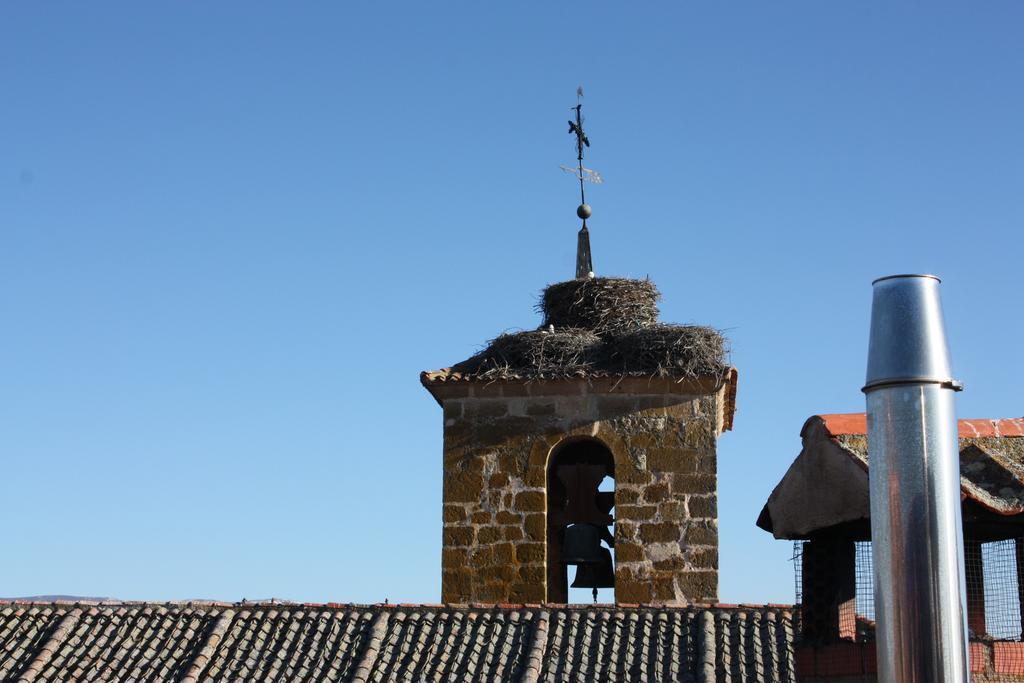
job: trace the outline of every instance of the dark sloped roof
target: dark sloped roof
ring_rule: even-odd
[[[0,606],[0,681],[274,681],[572,681],[707,681],[750,680],[795,681],[792,609],[782,606],[667,607],[610,605],[587,607],[505,605],[499,606],[416,606],[164,604],[42,604],[6,603]]]
[[[1024,437],[1024,418],[1003,419],[968,419],[958,420],[961,472],[960,478],[962,498],[969,500],[998,515],[1010,516],[1024,513]],[[868,465],[866,414],[862,413],[815,416],[822,424],[829,437],[837,443],[866,470]]]
[[[779,538],[804,538],[816,531],[834,525],[869,519],[867,470],[869,463],[866,414],[862,413],[814,415],[806,421],[801,431],[803,449],[771,494],[756,523]],[[1010,517],[1024,514],[1024,418],[1006,419],[966,419],[958,420],[961,498],[970,501],[989,513],[1003,517]]]

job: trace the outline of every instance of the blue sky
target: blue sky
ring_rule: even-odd
[[[7,557],[0,565],[0,595],[66,593],[140,599],[278,597],[307,601],[437,601],[440,593],[441,411],[418,383],[418,373],[460,361],[503,330],[536,326],[533,305],[540,288],[574,273],[576,187],[557,167],[575,158],[565,123],[581,83],[592,149],[588,161],[607,181],[589,193],[595,270],[601,275],[650,276],[663,292],[662,319],[726,329],[741,376],[735,429],[720,440],[721,598],[733,602],[792,601],[791,548],[753,526],[763,502],[800,448],[799,429],[812,413],[861,411],[871,279],[898,271],[940,274],[955,367],[968,388],[957,400],[963,418],[1024,415],[1020,261],[1024,172],[1024,6],[1017,2],[898,5],[847,2],[599,4],[177,2],[173,3],[7,3],[0,8],[0,455]]]

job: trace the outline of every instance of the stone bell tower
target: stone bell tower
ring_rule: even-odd
[[[421,374],[422,383],[444,409],[442,599],[446,602],[567,602],[569,582],[578,587],[614,587],[615,602],[677,604],[718,600],[717,438],[733,425],[737,372],[727,364],[724,338],[711,328],[658,323],[657,290],[650,281],[588,276],[548,286],[542,298],[543,321],[539,329],[500,335],[480,353],[452,367]]]

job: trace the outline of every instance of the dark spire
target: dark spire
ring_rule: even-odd
[[[585,220],[582,227],[578,233],[576,268],[575,279],[584,279],[590,277],[593,273],[593,269],[588,227],[587,228]]]

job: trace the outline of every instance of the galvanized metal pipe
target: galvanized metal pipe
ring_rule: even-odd
[[[966,683],[968,679],[968,653],[962,529],[960,502],[958,434],[953,395],[960,385],[953,380],[936,277],[917,275],[901,275],[875,280],[874,285],[866,387],[872,544],[874,571],[878,680],[884,683]]]

